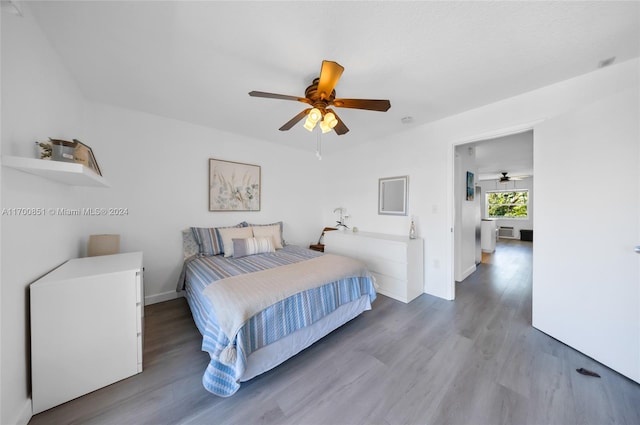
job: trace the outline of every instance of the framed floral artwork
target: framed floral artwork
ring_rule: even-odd
[[[209,211],[260,211],[261,202],[260,197],[261,189],[261,167],[257,165],[247,164],[216,159],[209,159]]]

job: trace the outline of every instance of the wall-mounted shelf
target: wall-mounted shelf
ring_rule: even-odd
[[[105,179],[87,167],[81,164],[58,161],[9,156],[2,155],[2,166],[16,169],[24,172],[69,185],[79,186],[110,187]]]

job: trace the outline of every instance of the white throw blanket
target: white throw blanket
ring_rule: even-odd
[[[221,353],[220,360],[226,364],[232,364],[236,358],[235,340],[238,332],[249,319],[266,308],[276,303],[300,292],[318,287],[331,282],[352,277],[371,276],[365,264],[358,260],[333,254],[325,255],[297,263],[287,265],[252,273],[229,277],[215,282],[208,286],[203,293],[211,301],[220,327],[231,342]]]

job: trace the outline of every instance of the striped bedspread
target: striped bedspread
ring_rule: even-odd
[[[190,306],[195,322],[203,337],[202,349],[210,354],[211,360],[203,376],[203,385],[208,391],[221,396],[230,396],[240,388],[239,382],[246,368],[246,359],[249,354],[298,330],[314,323],[344,304],[358,299],[366,293],[372,302],[376,296],[372,279],[368,276],[354,277],[326,283],[316,288],[289,297],[271,306],[249,319],[237,334],[235,343],[237,354],[234,364],[227,365],[219,361],[220,354],[231,342],[220,328],[210,302],[203,294],[205,288],[216,281],[225,278],[295,263],[324,255],[315,251],[289,245],[275,252],[249,256],[235,259],[219,256],[195,258],[187,261],[184,269],[186,298]]]

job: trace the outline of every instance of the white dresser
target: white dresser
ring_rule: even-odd
[[[423,293],[424,276],[423,257],[423,240],[394,235],[364,232],[335,231],[326,233],[324,238],[325,252],[344,255],[364,261],[376,279],[377,289],[379,293],[407,303],[414,299]]]
[[[142,371],[144,297],[142,252],[82,258],[70,260],[30,285],[31,324],[32,403],[35,414],[135,374]]]

